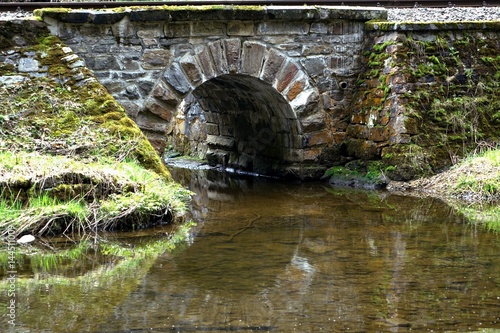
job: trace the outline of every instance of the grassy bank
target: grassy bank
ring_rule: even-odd
[[[38,44],[27,47],[15,47],[2,53],[31,59],[38,67],[38,72],[24,73],[16,70],[16,66],[0,62],[0,77],[12,79],[0,82],[0,185],[0,234],[15,231],[16,235],[31,233],[39,235],[121,229],[137,229],[156,224],[171,222],[174,216],[186,209],[184,204],[189,198],[189,192],[172,182],[170,174],[144,135],[119,104],[114,100],[85,67],[77,66],[79,59],[67,51],[57,38],[48,35],[39,37]]]
[[[452,206],[459,213],[463,215],[471,222],[496,232],[500,232],[500,149],[491,148],[482,152],[474,154],[464,159],[446,171],[429,178],[418,179],[404,184],[398,183],[389,185],[389,189],[399,191],[403,190],[418,195],[429,195],[439,197]]]

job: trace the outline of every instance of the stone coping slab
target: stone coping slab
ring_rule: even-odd
[[[196,6],[164,6],[145,7],[137,6],[95,10],[52,8],[44,8],[35,11],[35,15],[43,19],[51,18],[64,23],[81,24],[85,23],[102,24],[113,24],[128,16],[130,21],[146,22],[153,21],[207,21],[222,20],[277,20],[286,21],[309,20],[324,20],[341,19],[365,21],[374,20],[383,20],[387,18],[387,9],[378,7],[330,6],[238,6],[218,5]]]
[[[481,30],[500,31],[500,21],[480,21],[468,22],[464,21],[456,22],[399,22],[379,21],[373,20],[365,23],[365,27],[367,31],[379,31],[383,32],[398,31],[428,31],[451,30]]]

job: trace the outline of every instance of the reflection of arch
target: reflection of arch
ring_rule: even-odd
[[[308,76],[293,59],[259,42],[243,42],[238,38],[214,41],[204,46],[194,54],[186,54],[170,63],[146,104],[145,110],[156,114],[168,122],[169,141],[177,150],[207,158],[214,164],[232,165],[258,172],[272,172],[286,165],[301,163],[305,160],[313,160],[320,152],[311,148],[318,143],[318,130],[323,130],[324,122],[317,119],[323,117],[323,112],[319,107],[317,89],[310,84]],[[327,144],[322,137],[320,144]]]

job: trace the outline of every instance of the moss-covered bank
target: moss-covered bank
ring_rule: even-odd
[[[182,211],[189,196],[188,192],[172,182],[169,172],[135,123],[127,117],[123,109],[107,92],[84,66],[83,62],[68,48],[33,21],[19,21],[14,23],[3,22],[0,31],[3,48],[0,53],[0,180],[0,233],[4,234],[14,227],[16,234],[31,232],[40,234],[96,230],[141,228],[152,224],[170,222],[175,211]]]

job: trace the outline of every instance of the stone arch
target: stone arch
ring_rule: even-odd
[[[304,163],[316,161],[321,152],[321,147],[331,143],[331,136],[325,128],[325,114],[320,104],[318,91],[300,65],[292,58],[260,42],[242,40],[238,38],[216,40],[202,46],[194,52],[172,60],[146,102],[144,111],[152,113],[159,117],[164,124],[156,127],[166,132],[168,143],[181,152],[208,159],[211,164],[220,164],[262,173],[298,173],[292,169],[300,168]]]

